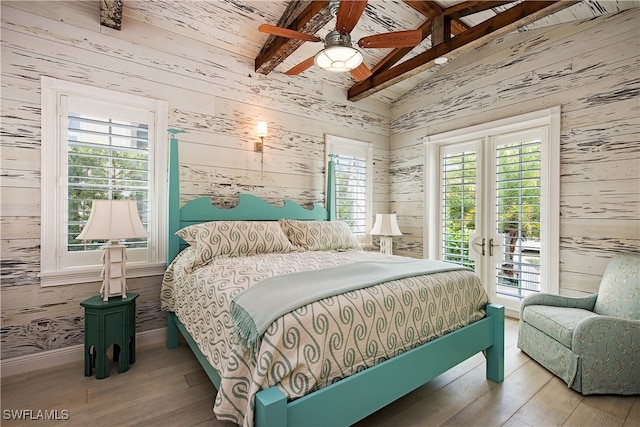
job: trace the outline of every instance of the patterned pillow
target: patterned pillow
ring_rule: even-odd
[[[298,220],[280,219],[280,224],[289,241],[300,250],[312,250],[310,251],[334,250],[361,249],[360,244],[352,233],[348,225],[342,221],[304,221]]]
[[[180,230],[176,234],[195,247],[195,257],[193,268],[206,264],[216,258],[225,257],[246,256],[269,253],[287,253],[297,250],[286,237],[278,223],[274,221],[214,221],[188,226]]]

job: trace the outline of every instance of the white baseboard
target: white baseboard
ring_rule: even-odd
[[[82,361],[84,356],[84,345],[75,345],[67,347],[41,352],[34,354],[4,360],[0,360],[0,377],[6,377],[32,371],[56,366],[73,362]],[[140,348],[153,345],[164,343],[166,339],[166,328],[162,328],[141,332],[136,334],[136,348]]]
[[[519,311],[517,310],[510,309],[505,307],[505,315],[506,317],[510,317],[517,320],[519,319]]]

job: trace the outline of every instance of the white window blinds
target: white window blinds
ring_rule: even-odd
[[[442,205],[442,216],[441,220],[442,228],[442,248],[443,260],[463,265],[472,268],[474,264],[469,255],[469,237],[475,231],[476,211],[476,153],[472,151],[453,151],[443,155],[441,169],[442,195],[441,199]]]
[[[143,224],[148,225],[149,203],[149,124],[118,120],[107,117],[97,117],[70,111],[67,118],[67,146],[68,184],[67,188],[68,204],[67,239],[67,251],[96,250],[105,242],[82,242],[75,240],[89,216],[93,199],[121,199],[136,200]],[[146,247],[146,239],[133,239],[125,243],[130,247]]]
[[[336,219],[346,222],[359,242],[364,245],[371,245],[371,237],[368,233],[372,225],[373,193],[373,144],[367,142],[326,134],[325,139],[327,157],[334,156],[335,174],[335,188],[336,204],[335,209]]]
[[[541,171],[541,141],[532,140],[497,145],[495,150],[496,160],[496,232],[504,236],[504,257],[502,263],[497,266],[497,294],[521,298],[531,293],[540,291],[540,206],[541,189],[540,185]]]
[[[367,202],[366,198],[367,192],[367,168],[366,159],[358,157],[337,154],[334,158],[335,165],[336,187],[336,211],[337,219],[344,221],[349,225],[353,233],[358,236],[364,236],[367,231],[367,214],[366,210],[367,206]]]

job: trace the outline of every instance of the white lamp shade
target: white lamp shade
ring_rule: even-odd
[[[336,72],[345,72],[357,68],[363,61],[363,57],[360,51],[352,47],[344,46],[330,46],[322,50],[316,54],[314,62],[319,67],[326,70]]]
[[[398,225],[397,220],[396,214],[376,214],[376,219],[373,227],[370,233],[371,235],[386,236],[397,236],[402,235]]]
[[[268,125],[266,121],[258,121],[257,124],[256,136],[259,137],[267,137],[268,135]]]
[[[90,216],[84,228],[77,238],[79,240],[116,240],[130,238],[138,238],[147,237],[148,235],[140,219],[136,201],[130,200],[93,200]]]

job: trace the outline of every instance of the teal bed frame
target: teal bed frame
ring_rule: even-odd
[[[436,377],[463,361],[484,350],[486,357],[486,378],[499,384],[504,378],[504,307],[488,303],[486,317],[469,325],[298,399],[291,401],[276,386],[260,391],[255,397],[255,427],[275,427],[312,425],[335,426],[348,426],[369,415]],[[329,161],[328,172],[327,209],[317,205],[310,209],[306,209],[291,201],[286,201],[283,207],[277,207],[253,195],[241,194],[237,207],[230,209],[220,209],[213,206],[209,197],[202,197],[189,202],[180,209],[178,143],[173,134],[170,143],[169,176],[169,228],[168,261],[169,264],[186,244],[174,233],[181,228],[191,224],[215,220],[277,220],[281,218],[316,220],[326,220],[333,219],[333,162]],[[179,344],[179,334],[183,336],[216,388],[220,386],[220,375],[210,364],[186,329],[173,312],[167,312],[167,348],[176,348]]]

